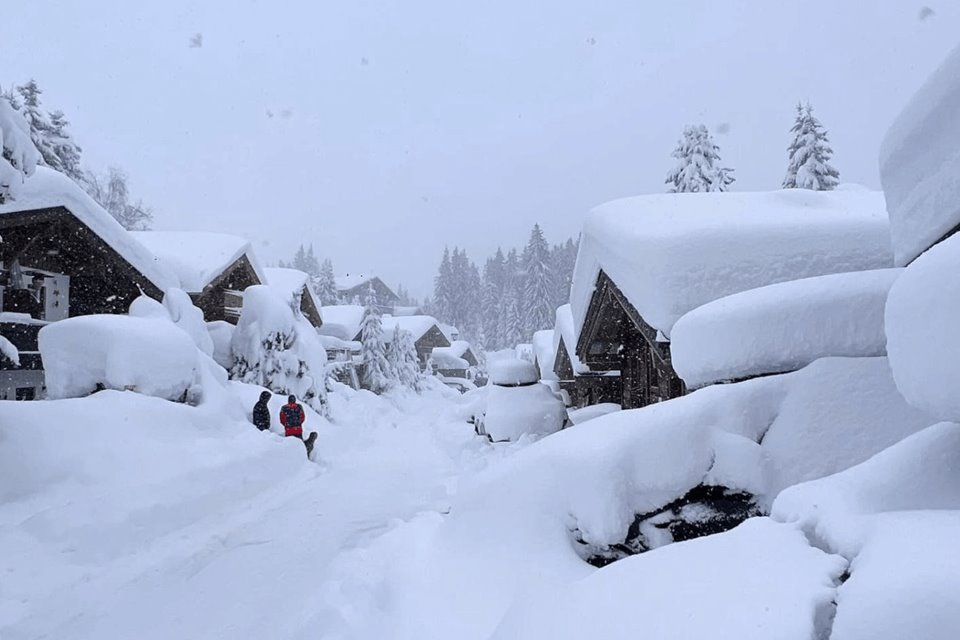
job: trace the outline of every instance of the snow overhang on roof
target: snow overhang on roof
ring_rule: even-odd
[[[600,270],[606,272],[646,322],[669,338],[672,326],[683,313],[726,295],[774,283],[831,273],[891,267],[893,262],[883,194],[849,186],[829,193],[795,189],[751,193],[741,192],[662,194],[628,198],[604,204],[591,212],[584,225],[571,291],[571,309],[576,331],[580,332]]]
[[[0,216],[34,210],[63,207],[96,235],[161,291],[178,285],[178,277],[130,232],[124,229],[114,218],[68,177],[50,168],[38,166],[34,174],[18,189],[16,199],[7,201],[0,206]]]
[[[364,312],[364,307],[357,305],[332,305],[322,307],[323,324],[318,330],[319,334],[336,337],[344,341],[353,341],[359,332]]]
[[[244,238],[227,234],[195,231],[143,231],[133,233],[135,237],[177,275],[180,287],[189,293],[199,293],[242,258],[246,256],[260,283],[267,283],[267,278],[264,271],[252,249],[250,242]]]
[[[263,269],[269,285],[285,294],[294,296],[304,294],[308,296],[317,310],[322,315],[322,304],[310,285],[310,275],[298,269],[272,267]]]

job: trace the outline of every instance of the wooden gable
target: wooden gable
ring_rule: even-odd
[[[575,375],[569,355],[565,345],[563,337],[561,335],[555,359],[553,370],[559,380],[573,380]]]
[[[236,292],[241,292],[250,286],[263,284],[246,254],[242,255],[199,293],[190,294],[194,304],[203,311],[206,322],[221,320],[236,324],[239,318],[240,309],[242,305],[242,297]]]
[[[301,294],[300,310],[310,323],[316,328],[321,327],[323,323],[320,309],[315,304],[314,299],[306,289],[310,284],[306,284]]]

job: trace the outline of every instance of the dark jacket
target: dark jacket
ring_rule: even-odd
[[[270,411],[268,405],[268,399],[261,398],[255,405],[253,409],[253,423],[260,431],[269,430],[271,423]]]

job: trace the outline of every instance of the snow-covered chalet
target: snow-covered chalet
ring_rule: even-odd
[[[377,304],[381,313],[386,314],[394,314],[394,310],[400,302],[399,296],[378,277],[371,274],[349,274],[334,278],[339,299],[345,304],[364,304],[370,288],[372,287],[376,296]]]

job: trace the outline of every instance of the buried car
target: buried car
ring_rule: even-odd
[[[514,441],[524,434],[545,435],[558,431],[566,426],[568,420],[564,402],[545,385],[539,382],[537,372],[533,364],[519,359],[505,359],[493,363],[490,368],[489,384],[486,394],[484,411],[473,418],[477,434],[486,436],[492,441]]]

